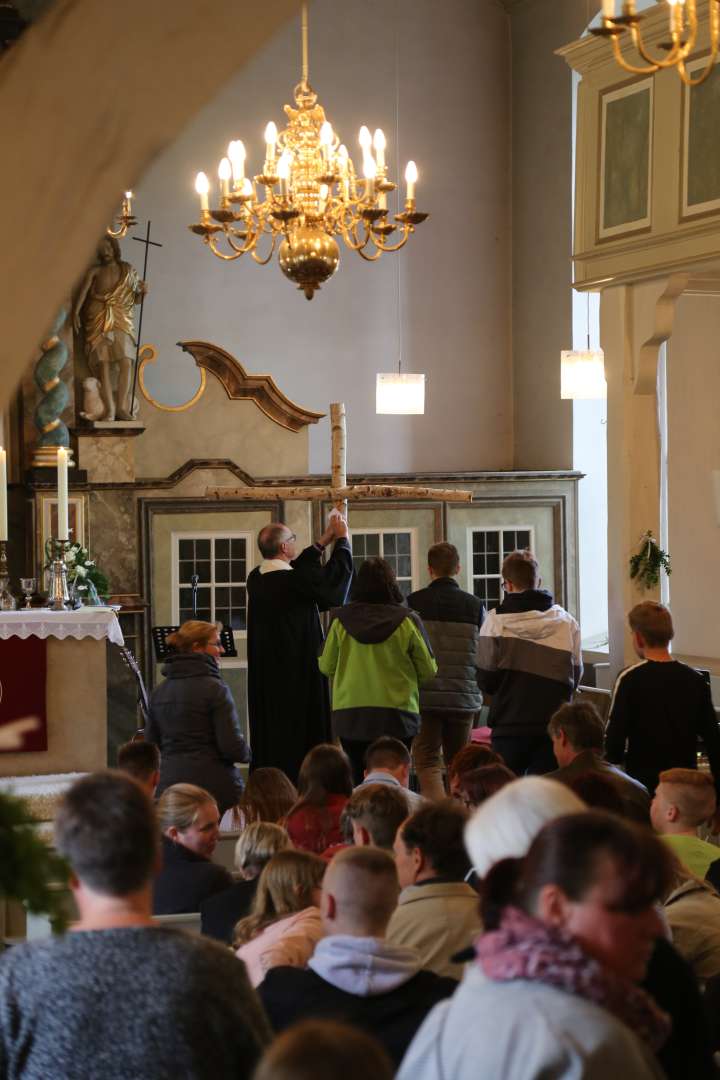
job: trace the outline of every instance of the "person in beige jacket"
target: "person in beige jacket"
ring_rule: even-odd
[[[677,861],[676,877],[671,891],[664,901],[663,912],[671,931],[673,944],[692,967],[699,981],[704,982],[720,973],[720,896],[710,884],[692,875]]]
[[[470,946],[482,929],[477,893],[463,881],[471,866],[463,844],[463,831],[468,817],[463,808],[448,800],[424,807],[405,820],[398,829],[394,845],[394,852],[401,894],[387,931],[387,940],[394,945],[412,947],[419,953],[423,967],[441,975],[461,979],[464,965],[451,962],[454,955]]]

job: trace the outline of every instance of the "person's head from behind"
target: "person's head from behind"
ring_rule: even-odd
[[[522,592],[539,588],[541,582],[537,560],[529,550],[517,550],[510,553],[504,558],[501,569],[504,590],[509,593]]]
[[[489,747],[483,744],[470,742],[454,755],[447,767],[447,776],[450,795],[455,798],[459,798],[459,788],[461,777],[466,773],[490,764],[504,764],[502,757]]]
[[[254,1075],[254,1080],[337,1080],[341,1077],[345,1080],[392,1080],[395,1071],[383,1047],[373,1038],[356,1027],[329,1020],[306,1020],[293,1025],[276,1037],[264,1054]]]
[[[327,864],[318,856],[307,852],[291,849],[287,849],[279,852],[270,859],[261,872],[250,915],[239,922],[235,929],[234,942],[236,946],[250,940],[272,923],[313,906],[318,907],[320,902],[320,890]]]
[[[257,540],[259,549],[264,559],[270,560],[277,559],[286,562],[291,562],[297,555],[296,543],[297,537],[284,523],[272,523],[263,527],[259,532]]]
[[[345,753],[335,745],[329,743],[316,745],[306,755],[301,765],[298,777],[298,798],[293,809],[303,806],[323,806],[330,795],[338,795],[351,796],[353,788],[352,775],[349,761]]]
[[[220,640],[220,624],[195,620],[189,620],[184,623],[173,633],[167,636],[167,642],[178,654],[205,654],[217,659],[224,651]]]
[[[618,788],[609,775],[593,770],[589,770],[569,777],[565,781],[567,785],[585,804],[588,808],[613,813],[621,817],[626,817],[625,807]]]
[[[158,747],[153,743],[138,739],[124,744],[117,751],[117,768],[136,779],[152,798],[154,794],[160,777],[160,752]]]
[[[578,813],[586,809],[584,803],[564,784],[546,777],[530,776],[514,780],[490,797],[472,814],[465,829],[465,845],[478,878],[483,879],[494,864],[504,858],[524,856],[541,828],[559,816]]]
[[[391,854],[375,847],[356,847],[339,852],[331,861],[323,879],[320,907],[326,935],[348,935],[362,937],[383,937],[397,903],[399,887],[395,864]]]
[[[581,752],[590,751],[598,755],[602,755],[604,738],[604,726],[598,711],[592,703],[583,701],[574,703],[565,703],[553,714],[548,724],[548,734],[552,742],[554,754],[559,767],[569,765]]]
[[[392,851],[398,827],[408,816],[408,801],[401,790],[383,783],[364,784],[354,791],[344,810],[344,814],[351,823],[353,843],[358,847],[370,845]]]
[[[290,849],[292,845],[286,830],[275,823],[258,821],[246,826],[237,841],[234,855],[235,867],[245,880],[251,880],[257,878],[267,864],[278,852]]]
[[[428,551],[428,568],[431,579],[454,577],[460,573],[460,562],[458,550],[454,545],[446,542],[440,542],[431,546]]]
[[[195,785],[182,783],[173,785],[164,791],[157,803],[157,811],[162,833],[170,840],[208,859],[212,856],[216,846],[219,833],[219,814],[217,804],[210,793]]]
[[[404,743],[397,739],[389,736],[383,736],[374,741],[368,749],[365,756],[366,765],[365,776],[378,771],[386,772],[394,777],[406,788],[409,784],[411,761],[410,753]]]
[[[674,636],[674,631],[671,613],[668,608],[659,603],[651,601],[645,601],[636,605],[629,613],[628,620],[632,636],[633,646],[638,656],[644,657],[647,651],[659,650],[667,653],[670,642]]]
[[[698,827],[711,819],[716,812],[716,791],[711,775],[693,769],[675,768],[660,773],[659,782],[651,806],[651,822],[656,832],[663,834],[695,834]]]
[[[464,808],[455,801],[448,800],[423,807],[410,816],[398,829],[394,846],[395,860],[400,887],[404,889],[411,885],[436,878],[459,882],[463,881],[471,868],[463,841],[463,833],[468,818]]]
[[[373,557],[363,561],[356,573],[352,584],[350,598],[352,602],[383,604],[403,604],[403,596],[397,584],[394,572],[390,566],[383,558]]]
[[[571,934],[588,954],[617,975],[637,982],[643,978],[656,940],[664,931],[655,906],[666,894],[673,875],[672,861],[666,847],[648,830],[605,813],[590,811],[558,818],[541,829],[524,858],[499,861],[490,871],[483,883],[482,914],[486,930],[497,928],[507,907],[518,908],[551,928]]]
[[[252,771],[249,775],[242,795],[237,805],[237,809],[241,815],[244,824],[260,821],[277,823],[284,819],[297,799],[297,790],[283,771],[274,767],[262,767]]]
[[[57,811],[54,825],[55,843],[58,850],[69,862],[73,876],[72,884],[82,911],[84,900],[90,895],[120,898],[150,890],[159,861],[159,834],[154,808],[149,796],[135,780],[122,772],[110,770],[87,775],[72,785],[63,796]]]
[[[458,784],[458,801],[465,805],[470,810],[476,808],[507,784],[515,780],[515,774],[506,766],[499,763],[493,763],[461,774]]]

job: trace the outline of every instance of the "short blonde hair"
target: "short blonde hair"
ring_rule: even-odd
[[[180,782],[165,789],[157,803],[157,812],[161,830],[164,834],[169,828],[174,827],[180,832],[184,832],[193,825],[201,808],[206,804],[211,803],[217,806],[216,801],[209,792],[195,785]]]
[[[715,813],[717,802],[715,786],[711,777],[707,774],[694,769],[674,768],[659,773],[659,782],[665,789],[662,794],[666,800],[677,808],[681,822],[695,828],[707,821]]]
[[[191,653],[195,645],[207,646],[212,638],[221,628],[221,624],[196,620],[187,620],[176,631],[167,637],[167,643],[180,653]]]
[[[238,839],[235,849],[235,868],[240,871],[254,869],[259,873],[272,857],[281,851],[292,848],[292,844],[286,830],[277,824],[269,822],[258,821],[250,824],[246,827]]]

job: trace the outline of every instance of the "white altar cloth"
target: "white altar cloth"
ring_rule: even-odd
[[[61,639],[71,638],[80,639],[90,637],[99,640],[106,638],[115,645],[122,646],[125,641],[115,612],[109,609],[85,607],[74,611],[62,611],[58,612],[45,609],[27,609],[0,612],[0,641],[14,636],[24,639],[33,636],[44,639],[50,637]]]

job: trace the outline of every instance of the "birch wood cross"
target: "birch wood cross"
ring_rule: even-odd
[[[331,485],[283,486],[207,487],[206,497],[221,500],[249,501],[273,499],[284,500],[330,500],[337,509],[346,514],[348,500],[356,500],[409,498],[422,501],[472,502],[473,492],[468,490],[422,487],[410,485],[366,484],[348,485],[346,469],[346,449],[347,445],[346,412],[344,403],[331,403],[330,408],[332,448],[332,462]]]

